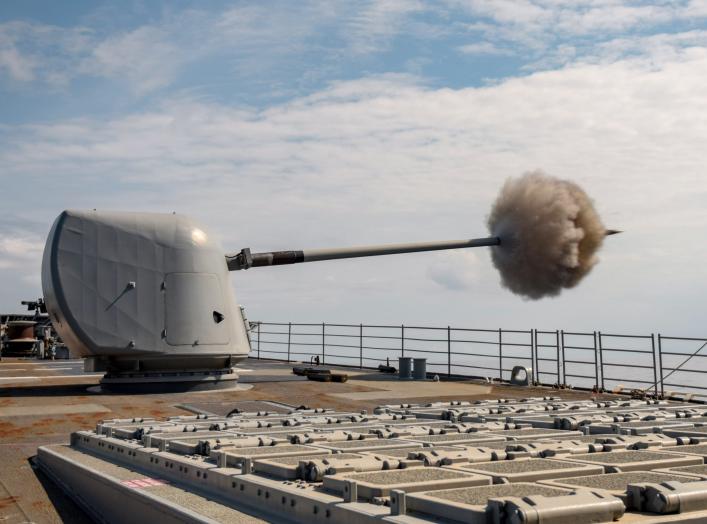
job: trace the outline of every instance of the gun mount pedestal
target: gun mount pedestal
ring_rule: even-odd
[[[161,393],[195,391],[208,391],[234,388],[237,384],[238,378],[235,368],[226,368],[219,370],[209,370],[199,371],[187,370],[172,372],[165,371],[143,372],[107,372],[100,381],[102,390],[125,393],[129,392],[138,393]]]
[[[124,393],[184,392],[189,391],[203,391],[231,389],[237,385],[238,377],[233,360],[229,358],[195,359],[105,359],[87,358],[84,362],[84,371],[95,372],[106,371],[100,382],[101,390]]]

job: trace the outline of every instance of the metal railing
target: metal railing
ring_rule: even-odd
[[[373,368],[385,362],[397,367],[397,357],[427,357],[430,372],[438,375],[509,380],[512,367],[519,365],[533,369],[531,379],[538,384],[611,391],[621,387],[627,389],[640,389],[663,396],[677,394],[707,397],[707,352],[694,354],[707,339],[665,336],[660,334],[634,335],[608,333],[536,330],[482,329],[396,325],[251,322],[251,357],[286,361],[309,362],[318,356],[320,364]]]

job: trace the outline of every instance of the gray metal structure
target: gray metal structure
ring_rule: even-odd
[[[75,356],[85,357],[87,371],[107,371],[101,385],[114,387],[157,389],[211,388],[231,385],[237,377],[232,366],[249,355],[250,347],[245,318],[233,295],[228,272],[255,267],[394,254],[501,245],[500,237],[327,249],[251,253],[251,249],[224,255],[223,248],[196,222],[185,215],[68,210],[56,219],[47,239],[42,263],[42,281],[45,305],[56,330]]]

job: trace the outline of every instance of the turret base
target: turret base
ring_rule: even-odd
[[[201,370],[197,371],[191,370],[146,371],[140,372],[131,371],[119,372],[114,371],[106,373],[100,382],[102,391],[126,393],[163,393],[193,391],[206,391],[228,389],[234,388],[237,384],[238,376],[233,367],[215,370]]]

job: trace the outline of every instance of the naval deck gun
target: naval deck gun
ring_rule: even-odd
[[[234,385],[237,377],[233,366],[248,357],[250,346],[245,319],[232,290],[229,272],[259,267],[429,251],[483,247],[512,248],[512,239],[504,240],[497,236],[473,239],[255,253],[248,249],[226,254],[218,242],[195,220],[180,214],[113,212],[68,210],[57,218],[47,238],[42,263],[42,284],[46,309],[54,327],[74,356],[84,358],[87,371],[106,371],[100,384],[111,389],[178,390],[219,388]],[[606,235],[618,233],[607,229]]]

